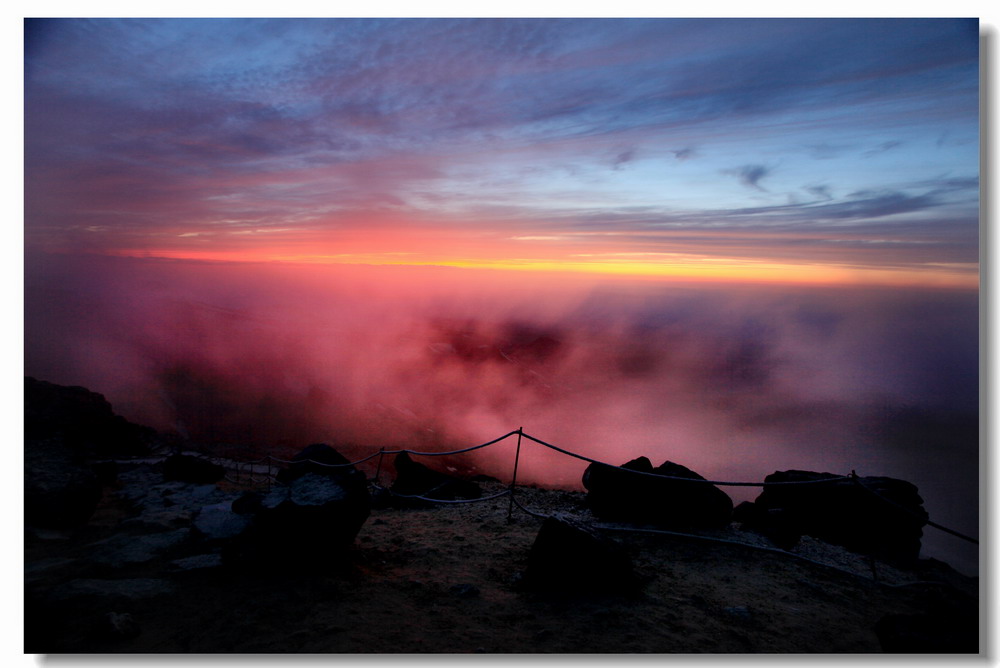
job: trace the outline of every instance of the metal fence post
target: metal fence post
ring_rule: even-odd
[[[509,492],[510,500],[509,498],[508,516],[507,520],[508,524],[512,523],[512,515],[514,500],[514,490],[516,483],[521,445],[522,435],[523,434],[522,427],[519,427],[518,432],[518,438],[514,465],[511,484],[510,485]]]
[[[379,456],[376,472],[374,478],[374,482],[377,487],[379,484],[380,473],[383,461],[384,447],[380,447]]]

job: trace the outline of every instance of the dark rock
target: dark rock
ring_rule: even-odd
[[[168,554],[189,540],[191,529],[182,528],[167,532],[133,535],[119,533],[89,546],[85,560],[115,569],[151,562]]]
[[[482,491],[478,484],[439,472],[415,461],[406,452],[402,452],[393,460],[397,476],[390,490],[395,494],[409,496],[421,496],[438,500],[473,499],[481,497]],[[399,499],[404,506],[415,500]]]
[[[801,538],[802,534],[793,523],[787,520],[785,510],[780,508],[764,508],[752,502],[742,502],[733,510],[733,520],[741,523],[744,527],[749,528],[765,536],[780,549],[790,550],[798,544]]]
[[[138,516],[124,520],[118,525],[122,531],[133,533],[155,533],[166,532],[190,526],[194,512],[178,506],[173,506],[169,508],[153,509],[144,509]]]
[[[50,438],[25,442],[24,481],[24,515],[26,524],[52,528],[68,528],[84,523],[94,513],[102,494],[102,486],[93,471],[81,461],[81,456],[59,436]]]
[[[384,509],[392,507],[394,504],[394,498],[390,490],[380,487],[375,487],[371,493],[372,503],[372,507],[375,509]]]
[[[913,564],[919,555],[923,527],[928,517],[915,485],[905,481],[886,477],[863,477],[856,480],[847,479],[830,482],[768,486],[755,500],[758,512],[750,526],[760,529],[762,533],[786,542],[793,537],[807,535],[861,553],[904,565]],[[765,477],[765,482],[783,482],[821,480],[838,477],[832,473],[790,470],[776,472]]]
[[[350,464],[349,460],[327,444],[317,443],[306,447],[292,458],[292,463],[285,469],[278,472],[276,479],[279,483],[287,484],[309,473],[314,473],[320,475],[335,476],[349,468],[354,471],[353,467],[343,466]]]
[[[114,413],[110,403],[101,395],[78,386],[62,386],[25,376],[24,388],[25,443],[53,438],[61,439],[72,449],[90,456],[129,456],[146,454],[149,450],[149,443],[155,435],[154,430],[131,423]]]
[[[529,552],[527,565],[519,584],[527,589],[589,593],[624,593],[635,590],[639,585],[639,580],[635,574],[629,556],[619,544],[590,527],[567,516],[557,514],[545,519]]]
[[[371,500],[364,482],[364,474],[350,470],[335,477],[309,473],[293,481],[286,487],[276,488],[262,500],[261,506],[246,529],[224,548],[223,556],[226,564],[247,565],[263,562],[300,566],[321,566],[344,557],[371,511]]]
[[[201,484],[209,484],[217,482],[225,476],[225,470],[223,466],[215,464],[207,459],[191,455],[175,454],[167,458],[163,465],[164,479],[168,481],[177,481]]]
[[[223,540],[235,537],[244,531],[253,519],[247,515],[234,513],[231,503],[223,503],[205,506],[195,515],[193,523],[194,529],[198,531],[200,535],[210,540]]]
[[[232,502],[232,493],[228,494],[216,484],[199,484],[176,481],[164,481],[161,467],[142,466],[134,470],[123,470],[114,492],[114,496],[126,502],[137,515],[125,522],[150,525],[146,531],[189,524],[191,520],[204,506]]]
[[[752,502],[745,501],[735,506],[733,511],[732,520],[737,522],[749,524],[759,521],[761,510]]]
[[[235,513],[242,515],[249,514],[255,514],[263,509],[263,503],[264,495],[258,492],[246,492],[233,501],[231,505],[231,510]]]
[[[471,481],[479,483],[495,483],[499,484],[501,481],[497,478],[489,475],[483,474],[476,474],[470,478]]]
[[[655,469],[645,456],[625,463],[622,468],[653,475],[636,474],[603,464],[590,464],[584,473],[583,482],[588,491],[586,502],[595,515],[603,519],[652,524],[669,527],[724,527],[731,521],[733,508],[732,501],[726,493],[714,486],[705,482],[703,477],[681,465],[668,461]]]
[[[91,465],[91,469],[95,475],[99,484],[103,486],[109,486],[114,485],[117,481],[119,468],[117,462],[111,460],[106,461],[96,462]]]

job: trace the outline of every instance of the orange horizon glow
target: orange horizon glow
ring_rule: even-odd
[[[863,285],[979,290],[978,265],[941,265],[923,269],[874,267],[859,265],[754,261],[726,258],[705,257],[659,262],[620,259],[579,261],[538,258],[482,258],[430,256],[415,252],[308,254],[260,248],[253,250],[208,250],[130,249],[109,251],[102,254],[120,257],[235,263],[262,263],[298,265],[346,265],[436,267],[551,274],[582,275],[641,280],[688,280],[712,282],[842,286]]]

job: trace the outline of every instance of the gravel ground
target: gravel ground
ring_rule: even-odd
[[[921,614],[958,601],[976,610],[978,581],[958,575],[940,563],[925,562],[917,572],[893,569],[815,540],[805,539],[796,551],[808,560],[774,552],[764,538],[734,526],[701,534],[731,542],[715,542],[665,534],[607,531],[626,548],[644,585],[636,594],[595,594],[581,581],[578,592],[557,594],[525,591],[518,582],[542,520],[516,509],[508,522],[509,498],[421,509],[376,508],[361,530],[346,560],[318,573],[293,568],[234,571],[220,566],[217,553],[197,554],[186,542],[155,554],[111,564],[96,557],[135,524],[134,509],[119,491],[109,494],[89,525],[75,532],[26,531],[26,653],[558,653],[878,653],[882,649],[873,627],[885,614]],[[540,515],[560,512],[594,523],[578,492],[519,487],[518,502]],[[180,531],[189,520],[181,504],[179,511],[161,518],[164,531]],[[504,489],[498,484],[486,483],[485,494]],[[161,491],[167,497],[185,490]]]

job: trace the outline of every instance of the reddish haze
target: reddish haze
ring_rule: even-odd
[[[342,267],[218,263],[39,255],[26,262],[26,373],[51,382],[83,385],[103,394],[129,419],[202,441],[286,453],[314,441],[368,448],[408,446],[439,450],[483,442],[517,428],[567,449],[616,464],[644,454],[657,464],[669,458],[714,479],[760,479],[773,470],[795,468],[898,476],[919,484],[933,516],[947,515],[965,531],[976,532],[978,357],[976,292],[924,291],[612,282],[444,268]],[[526,443],[519,478],[525,482],[578,487],[584,463]],[[488,474],[508,478],[514,450],[512,440],[463,460]],[[727,489],[737,501],[753,497],[757,490]]]

